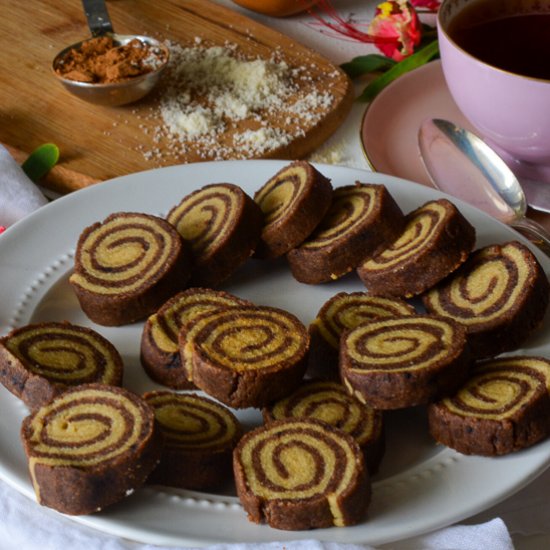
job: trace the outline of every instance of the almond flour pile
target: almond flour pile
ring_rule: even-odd
[[[314,66],[291,67],[284,61],[277,58],[277,52],[269,59],[245,59],[240,56],[236,46],[203,46],[198,38],[193,47],[184,47],[178,43],[167,42],[170,52],[170,61],[164,81],[165,86],[151,117],[158,120],[152,131],[155,148],[142,151],[146,159],[158,159],[167,153],[175,157],[185,154],[200,160],[215,160],[253,158],[285,146],[317,123],[333,104],[334,96],[329,92],[315,88]]]

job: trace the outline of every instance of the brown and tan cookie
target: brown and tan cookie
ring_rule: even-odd
[[[365,292],[340,292],[325,302],[309,327],[310,339],[310,349],[308,365],[308,375],[321,377],[336,380],[341,380],[338,368],[340,337],[344,330],[353,328],[367,321],[378,318],[415,314],[414,306],[399,298],[372,296]]]
[[[225,183],[207,185],[183,198],[179,204],[170,210],[166,219],[174,225],[184,240],[190,243],[194,259],[190,285],[194,286],[215,287],[225,280],[252,255],[260,238],[263,222],[263,214],[255,202],[237,185]]]
[[[232,452],[242,434],[241,425],[233,413],[226,407],[211,399],[192,393],[179,393],[167,391],[154,391],[144,394],[145,401],[153,408],[158,425],[164,437],[164,446],[160,462],[148,479],[148,483],[198,490],[215,487],[232,478]]]
[[[313,419],[287,419],[274,422],[245,434],[234,451],[233,464],[237,493],[250,520],[257,523],[266,522],[276,529],[297,530],[347,526],[357,524],[365,519],[371,493],[370,482],[361,450],[353,437],[339,429]]]
[[[114,326],[128,324],[142,319],[151,314],[172,295],[185,287],[190,275],[191,261],[188,248],[172,225],[158,217],[141,213],[119,212],[109,216],[102,222],[95,223],[84,230],[78,241],[75,259],[74,273],[70,276],[70,283],[85,314],[93,321],[101,325]]]
[[[327,423],[342,430],[354,437],[363,452],[368,470],[371,475],[377,471],[385,449],[384,429],[382,412],[374,409],[360,401],[348,392],[342,384],[336,382],[320,380],[310,380],[304,382],[290,395],[263,408],[262,412],[265,423],[288,418],[313,418]]]
[[[504,244],[496,244],[485,247],[473,253],[463,266],[450,277],[432,289],[422,298],[427,311],[453,318],[466,326],[473,356],[477,358],[488,357],[516,349],[540,326],[547,310],[550,298],[550,286],[545,272],[532,252],[524,245],[514,240]]]
[[[263,213],[264,223],[260,241],[254,257],[261,258],[275,258],[283,255],[300,244],[310,235],[320,222],[328,210],[332,200],[332,186],[330,180],[324,176],[306,161],[295,161],[283,168],[271,178],[255,193],[254,198]]]
[[[293,276],[300,282],[311,284],[322,283],[337,279],[358,267],[365,259],[391,243],[403,230],[405,223],[405,216],[384,185],[358,183],[354,185],[339,187],[334,190],[331,207],[313,233],[299,246],[289,251],[287,257]]]
[[[181,358],[188,379],[205,392],[226,404],[235,408],[260,407],[289,393],[298,386],[305,372],[309,347],[309,336],[305,327],[294,315],[278,308],[250,306],[245,305],[208,312],[196,318],[180,332],[179,339]]]
[[[195,387],[193,383],[188,381],[180,358],[178,342],[178,335],[183,326],[201,314],[218,309],[242,305],[251,305],[248,301],[241,299],[223,291],[197,287],[187,289],[170,298],[159,310],[148,318],[143,327],[140,348],[140,357],[141,363],[147,373],[154,381],[174,389],[190,389]]]
[[[66,514],[81,515],[97,512],[123,499],[141,486],[160,459],[162,439],[156,428],[153,410],[138,396],[122,388],[97,384],[86,384],[66,391],[24,419],[21,430],[21,436],[28,463],[29,471],[38,503]]]
[[[455,391],[466,379],[470,366],[470,357],[465,327],[452,319],[431,315],[409,315],[398,317],[379,319],[367,322],[342,334],[340,352],[340,370],[343,382],[349,390],[361,400],[378,409],[397,409],[426,404]]]
[[[13,330],[7,335],[0,339],[0,381],[8,390],[21,399],[31,410],[41,406],[70,387],[92,382],[118,386],[122,384],[123,372],[123,363],[120,355],[113,345],[97,332],[92,329],[64,322],[46,322],[26,325]]]
[[[427,203],[407,215],[407,222],[404,231],[389,247],[359,266],[357,272],[371,294],[385,296],[411,297],[426,291],[452,272],[464,262],[475,245],[475,229],[451,202],[445,199],[439,199]]]
[[[483,361],[475,365],[467,381],[453,394],[429,406],[428,413],[430,434],[439,442],[464,454],[495,456],[511,453],[533,445],[550,435],[550,360],[541,357],[513,356]]]

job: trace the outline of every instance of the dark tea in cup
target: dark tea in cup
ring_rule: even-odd
[[[450,23],[447,30],[449,36],[461,48],[478,59],[503,70],[535,78],[550,79],[550,11],[544,9],[539,2],[519,2],[515,0],[501,0],[497,1],[483,1],[472,3],[455,16]]]
[[[438,11],[437,24],[441,63],[448,88],[458,107],[478,133],[500,153],[518,175],[550,182],[550,26],[550,0],[443,0]]]

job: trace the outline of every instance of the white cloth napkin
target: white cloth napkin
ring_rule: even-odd
[[[20,166],[3,146],[0,146],[0,226],[7,228],[14,223],[48,202],[46,198],[39,189],[26,175]]]
[[[0,480],[0,550],[58,550],[64,548],[84,548],[88,550],[170,550],[166,547],[137,543],[101,533],[72,521],[59,514],[35,504]],[[459,525],[444,529],[413,539],[379,547],[380,550],[515,550],[505,523],[497,518],[482,524],[469,526]],[[291,542],[278,542],[259,544],[220,544],[207,547],[207,550],[375,550],[370,546],[319,542],[314,540],[315,532],[311,531],[311,540]]]

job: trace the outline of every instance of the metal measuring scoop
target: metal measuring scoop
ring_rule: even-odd
[[[508,166],[494,150],[475,134],[448,121],[441,119],[427,119],[421,124],[418,134],[418,142],[422,161],[432,181],[437,188],[477,207],[499,220],[525,233],[546,252],[550,254],[550,233],[538,223],[526,217],[527,204],[524,192],[518,180]]]
[[[82,99],[92,103],[110,106],[118,106],[130,103],[142,98],[152,90],[157,83],[168,62],[169,56],[169,50],[163,43],[150,37],[137,35],[124,35],[115,33],[105,4],[104,0],[82,0],[89,27],[93,38],[104,36],[110,36],[116,45],[126,45],[135,38],[150,47],[158,61],[152,70],[144,74],[113,83],[92,83],[73,80],[64,77],[59,71],[65,57],[70,50],[80,48],[88,39],[74,44],[64,49],[55,56],[52,65],[54,74],[58,78],[68,91]]]

